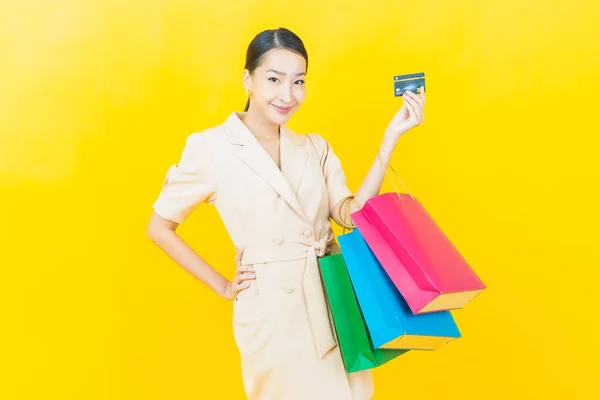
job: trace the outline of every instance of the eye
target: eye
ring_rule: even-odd
[[[274,77],[270,77],[269,79],[268,77],[268,80],[274,83],[277,83],[279,81],[278,78]]]
[[[304,85],[305,81],[303,80],[298,80],[294,83],[300,85]]]

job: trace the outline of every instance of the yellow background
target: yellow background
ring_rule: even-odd
[[[344,164],[351,189],[357,189],[372,159],[385,126],[402,101],[393,97],[392,75],[426,71],[429,97],[425,124],[402,138],[392,161],[404,179],[489,287],[466,308],[454,314],[464,337],[432,353],[412,352],[375,370],[376,399],[590,399],[598,388],[597,299],[600,258],[598,197],[600,113],[597,109],[600,64],[598,6],[590,1],[453,0],[393,1],[246,1],[158,0],[130,1],[4,0],[0,6],[0,190],[2,217],[0,265],[1,348],[0,399],[242,399],[242,388],[230,322],[231,305],[219,299],[163,255],[145,236],[146,223],[169,164],[177,162],[188,134],[218,124],[246,103],[241,78],[246,48],[255,33],[283,25],[301,35],[309,51],[308,100],[289,125],[300,132],[318,132],[330,140]],[[214,209],[203,206],[181,227],[181,234],[219,270],[231,277],[235,252]]]

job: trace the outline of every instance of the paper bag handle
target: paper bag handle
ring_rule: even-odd
[[[342,224],[343,235],[345,234],[347,229],[353,230],[356,226],[353,224],[348,225],[344,222],[350,219],[350,215],[349,208],[342,203],[339,210],[339,218]],[[386,175],[400,199],[400,193],[394,182],[393,178],[390,176],[389,172],[378,150],[377,156],[383,167]],[[412,194],[391,164],[389,162],[389,166],[393,173],[400,182],[410,197],[414,200],[414,196]],[[361,207],[354,196],[355,195],[350,195],[343,199],[344,202],[351,198],[356,204],[358,209],[361,209]],[[345,215],[346,216],[342,217],[341,213],[343,207],[345,211]]]
[[[387,177],[397,193],[400,197],[400,193],[398,189],[395,185],[393,179],[391,178],[386,166],[381,157],[379,151],[377,153],[378,158],[382,164],[384,168]],[[412,199],[414,200],[414,197],[409,190],[393,167],[390,162],[389,166],[392,171],[396,177],[401,183],[403,187]]]

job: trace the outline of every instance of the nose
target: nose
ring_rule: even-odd
[[[291,102],[292,100],[292,88],[286,85],[282,85],[282,92],[280,93],[280,97],[281,101],[287,104]]]

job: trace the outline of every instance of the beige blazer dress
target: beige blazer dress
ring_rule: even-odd
[[[154,205],[155,211],[164,218],[180,223],[202,202],[215,205],[235,246],[245,248],[241,264],[255,266],[256,277],[249,288],[239,293],[233,304],[233,332],[241,357],[243,384],[249,400],[359,400],[370,399],[374,393],[371,371],[346,374],[328,309],[318,267],[318,258],[338,250],[331,227],[330,214],[335,204],[350,194],[340,161],[326,141],[317,134],[298,135],[284,125],[280,130],[280,170],[241,120],[244,114],[233,112],[222,125],[192,134],[188,138],[179,163],[170,167],[163,187]]]

